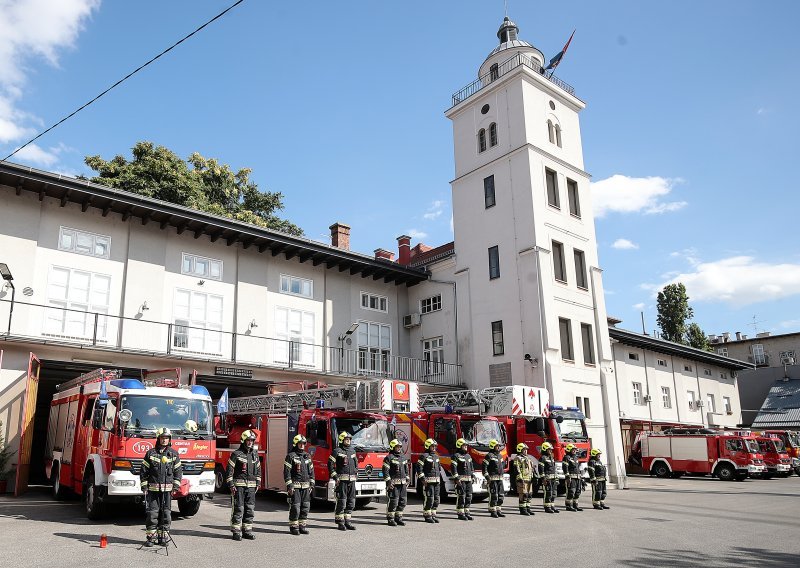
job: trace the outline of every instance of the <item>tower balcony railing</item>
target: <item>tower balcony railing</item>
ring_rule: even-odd
[[[474,81],[453,94],[451,108],[459,104],[478,92],[485,87],[518,67],[523,66],[528,68],[551,82],[569,94],[574,96],[574,88],[551,73],[548,75],[544,68],[539,65],[537,61],[522,53],[518,53]]]
[[[141,313],[132,318],[105,313],[74,309],[52,304],[44,305],[0,298],[0,341],[28,341],[36,343],[156,357],[172,357],[190,360],[238,364],[252,367],[295,371],[312,374],[357,377],[365,376],[405,380],[434,385],[463,386],[461,365],[394,355],[390,350],[371,347],[346,348],[342,341],[335,346],[314,344],[294,337],[268,337],[255,334],[252,328],[243,334],[224,330],[220,326],[207,324],[202,327],[187,321],[159,322],[145,319]]]

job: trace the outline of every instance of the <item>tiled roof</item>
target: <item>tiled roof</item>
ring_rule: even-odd
[[[454,254],[454,242],[450,242],[422,253],[413,258],[408,266],[417,267],[436,261]]]
[[[752,428],[800,428],[800,379],[790,379],[785,381],[780,380],[771,388],[758,414],[752,424]]]

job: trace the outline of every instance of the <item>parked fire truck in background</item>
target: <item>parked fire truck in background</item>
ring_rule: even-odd
[[[356,381],[340,386],[229,399],[227,411],[218,422],[218,435],[228,440],[228,448],[219,448],[216,453],[218,486],[224,478],[224,472],[230,453],[238,447],[241,433],[244,429],[251,428],[257,431],[259,452],[263,459],[262,490],[284,491],[283,466],[285,456],[291,448],[293,437],[299,433],[308,439],[307,451],[313,456],[316,482],[313,492],[313,498],[329,501],[335,501],[334,489],[335,483],[329,478],[328,459],[333,449],[337,447],[339,433],[348,432],[352,435],[352,444],[357,454],[359,471],[356,483],[356,501],[359,508],[386,493],[382,470],[383,458],[388,454],[392,431],[385,412],[398,411],[416,411],[418,391],[416,383],[380,379],[376,380]]]
[[[769,479],[773,477],[787,477],[791,475],[791,461],[783,443],[777,436],[764,435],[766,436],[757,435],[760,452],[764,458],[765,470],[760,476],[764,479]]]
[[[686,473],[698,475],[709,474],[723,480],[741,480],[762,473],[766,470],[756,437],[748,432],[732,432],[710,431],[706,433],[684,433],[677,431],[642,432],[633,444],[631,461],[635,463],[639,461],[645,470],[658,477],[679,477]]]
[[[46,449],[46,471],[52,484],[54,497],[62,498],[68,490],[83,496],[87,517],[95,520],[102,515],[108,503],[127,501],[141,502],[143,496],[140,486],[139,474],[142,458],[156,443],[156,429],[166,426],[172,430],[172,446],[180,456],[183,466],[184,483],[174,495],[182,516],[197,514],[203,495],[212,493],[214,486],[214,452],[215,446],[210,395],[205,387],[180,385],[180,369],[142,372],[142,380],[124,377],[119,370],[98,369],[60,385],[51,403]],[[197,423],[197,430],[186,428],[189,419]]]
[[[795,431],[775,430],[764,431],[764,435],[778,437],[783,443],[791,461],[792,468],[795,474],[800,476],[800,432]]]

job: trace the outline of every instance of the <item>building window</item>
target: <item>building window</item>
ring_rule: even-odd
[[[437,374],[442,373],[442,364],[444,361],[443,337],[438,337],[425,340],[423,340],[423,359],[426,363],[426,375]]]
[[[58,248],[61,250],[101,258],[108,259],[110,255],[111,237],[65,227],[61,226],[60,230]]]
[[[495,63],[490,66],[490,81],[494,81],[498,79],[499,77],[499,67],[497,63]]]
[[[361,308],[372,310],[388,313],[388,301],[387,297],[368,293],[361,291]]]
[[[549,142],[555,144],[555,130],[554,125],[552,121],[548,119],[547,121],[548,135]]]
[[[281,307],[276,307],[274,328],[275,336],[279,341],[273,343],[273,358],[276,363],[289,363],[300,366],[313,367],[315,363],[315,315],[311,312]]]
[[[580,202],[579,199],[578,186],[577,182],[567,178],[567,185],[569,208],[570,214],[576,217],[581,218]]]
[[[567,279],[564,252],[564,245],[556,241],[552,241],[554,271],[555,279],[563,283],[567,283]]]
[[[727,357],[728,355],[728,348],[726,347],[719,347],[721,348],[717,348],[717,352],[719,355]]]
[[[643,399],[642,392],[642,384],[637,382],[632,383],[633,393],[633,405],[644,405]]]
[[[496,321],[491,323],[492,340],[493,350],[493,355],[504,355],[504,345],[503,326],[502,321]]]
[[[498,145],[498,140],[497,127],[496,123],[491,123],[489,129],[489,142],[491,147]]]
[[[556,144],[560,149],[562,146],[562,141],[561,130],[560,125],[556,124],[554,128],[555,130]]]
[[[640,360],[639,354],[629,352],[628,355],[629,360],[633,360],[638,361]]]
[[[358,331],[359,358],[358,367],[360,372],[386,374],[390,372],[391,344],[391,327],[387,325],[363,321],[359,321]]]
[[[585,252],[574,248],[574,260],[576,275],[576,283],[577,287],[588,291],[588,283],[586,271],[585,256]]]
[[[546,168],[546,175],[547,197],[549,205],[556,208],[560,208],[560,204],[557,181],[557,175],[555,171]]]
[[[726,396],[723,399],[724,408],[727,415],[733,414],[732,413],[731,398]]]
[[[313,282],[312,280],[281,274],[280,277],[280,293],[299,296],[309,298],[313,298]]]
[[[753,362],[757,365],[762,365],[766,364],[766,358],[763,345],[761,344],[756,344],[752,346]]]
[[[593,343],[592,325],[581,323],[581,330],[584,362],[586,365],[595,365],[595,357]]]
[[[707,394],[707,412],[715,413],[715,398],[713,394]]]
[[[720,378],[726,380],[728,378],[727,373],[723,372],[720,372]]]
[[[490,279],[495,279],[500,277],[499,260],[499,250],[498,246],[493,246],[488,249],[489,265],[489,275]]]
[[[207,258],[191,254],[183,253],[182,258],[181,273],[186,275],[217,280],[221,280],[222,276],[223,264],[221,260]]]
[[[493,207],[496,203],[495,194],[495,189],[494,176],[492,175],[485,178],[484,179],[485,208]]]
[[[672,407],[671,401],[670,388],[668,387],[661,387],[663,408],[668,409]]]
[[[712,376],[712,373],[710,369],[704,369],[704,375],[707,376]]]
[[[478,135],[478,144],[479,152],[484,152],[486,149],[486,133],[485,129],[480,129]]]
[[[574,361],[574,354],[573,343],[571,333],[571,322],[569,319],[559,318],[560,343],[562,359],[569,361]]]
[[[420,311],[423,315],[434,311],[438,311],[442,309],[442,304],[441,295],[437,293],[437,295],[427,298],[420,300]]]
[[[694,411],[698,410],[697,409],[695,395],[695,391],[687,391],[687,399],[689,407],[689,410]]]
[[[657,364],[658,366],[667,367],[667,363],[666,360],[661,359],[657,359]]]
[[[692,372],[693,369],[691,365],[684,365],[684,371],[688,372]]]
[[[583,412],[586,419],[590,419],[591,418],[589,397],[584,397],[576,396],[576,407],[582,412]]]
[[[43,334],[77,339],[92,340],[95,335],[95,313],[102,315],[97,317],[97,339],[105,342],[108,331],[108,313],[110,301],[110,276],[74,269],[54,266],[50,268],[47,290],[48,307],[45,311]]]
[[[223,300],[222,296],[180,289],[176,289],[174,295],[174,303],[173,308],[174,322],[172,344],[174,348],[182,349],[193,352],[218,356],[222,354],[222,336]]]

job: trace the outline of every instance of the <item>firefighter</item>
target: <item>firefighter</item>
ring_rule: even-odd
[[[582,482],[580,471],[580,464],[577,453],[577,448],[574,444],[570,443],[565,447],[566,454],[562,463],[562,470],[564,474],[566,487],[567,491],[565,501],[565,508],[569,511],[582,511],[583,509],[578,506],[578,500],[581,494],[583,481]]]
[[[440,461],[437,451],[437,443],[434,439],[428,438],[424,443],[425,452],[421,454],[417,463],[417,481],[422,483],[423,495],[423,515],[425,522],[432,523],[439,523],[437,516],[437,510],[440,499],[439,487],[440,481],[439,473]]]
[[[259,457],[255,446],[256,434],[251,430],[245,430],[241,436],[241,443],[238,449],[232,453],[227,465],[226,479],[231,495],[232,512],[231,517],[232,540],[239,541],[243,538],[254,541],[255,537],[252,531],[255,505],[255,496],[261,481],[261,467]]]
[[[590,480],[592,487],[592,499],[593,507],[598,510],[611,509],[604,502],[607,495],[606,491],[607,477],[607,471],[605,466],[600,460],[601,450],[595,448],[590,451],[591,456],[588,465],[588,471]]]
[[[556,469],[556,462],[553,455],[553,446],[548,441],[541,444],[541,456],[538,466],[539,474],[542,479],[544,498],[544,509],[546,513],[559,513],[559,510],[555,508],[555,497],[557,493],[558,483],[558,475]]]
[[[474,463],[469,452],[469,446],[464,438],[460,438],[455,442],[456,451],[452,457],[451,462],[450,476],[455,486],[457,495],[457,506],[456,511],[459,520],[473,520],[470,511],[473,493],[473,483],[477,481],[474,472]]]
[[[311,492],[314,485],[314,469],[312,457],[305,451],[307,441],[305,437],[299,434],[293,438],[293,450],[285,457],[284,468],[284,477],[290,502],[289,521],[291,535],[309,534],[307,527],[307,519],[310,508]]]
[[[170,541],[169,533],[171,522],[171,500],[172,492],[180,488],[182,477],[182,465],[178,454],[171,446],[172,434],[170,428],[162,427],[157,430],[157,440],[156,447],[150,449],[145,455],[142,461],[140,476],[141,489],[145,492],[147,514],[146,519],[146,541],[144,546],[152,548],[156,535],[158,544],[165,545]]]
[[[519,443],[516,447],[517,453],[514,460],[514,469],[516,481],[516,486],[519,499],[519,510],[521,515],[532,516],[535,514],[531,508],[531,504],[532,486],[534,477],[538,477],[538,472],[528,454],[528,446],[524,443]]]
[[[382,472],[387,485],[387,522],[389,526],[405,526],[403,519],[403,512],[406,504],[407,494],[407,487],[409,479],[408,470],[408,458],[402,453],[402,443],[396,439],[392,439],[389,444],[390,451],[383,460]]]
[[[358,464],[356,452],[352,446],[352,435],[348,432],[341,432],[338,437],[339,447],[332,452],[329,458],[328,467],[331,479],[335,481],[336,504],[335,509],[335,520],[339,530],[357,530],[352,523],[352,512],[355,506],[356,482],[358,470]]]
[[[489,493],[489,510],[491,517],[497,518],[506,516],[502,512],[502,506],[504,499],[503,473],[504,471],[503,460],[500,454],[501,444],[495,439],[491,439],[488,444],[489,450],[484,459],[483,466],[483,474],[488,483]]]

